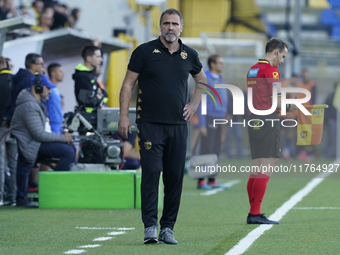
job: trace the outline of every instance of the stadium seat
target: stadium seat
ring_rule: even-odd
[[[336,25],[338,26],[333,26],[331,34],[331,37],[334,39],[340,39],[340,25]]]
[[[340,25],[340,18],[337,13],[336,10],[330,9],[332,10],[323,10],[321,14],[321,22],[323,25],[327,25],[331,26],[336,25]]]
[[[328,0],[329,4],[333,7],[331,8],[340,8],[340,1],[338,0]],[[317,0],[319,1],[321,0]]]
[[[309,0],[308,3],[309,7],[315,9],[328,9],[330,8],[330,4],[329,3],[327,0]]]

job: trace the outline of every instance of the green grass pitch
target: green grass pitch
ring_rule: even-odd
[[[196,181],[192,180],[186,175],[184,181],[184,187],[178,219],[174,230],[176,239],[181,243],[177,246],[159,245],[143,245],[143,227],[139,210],[42,209],[27,209],[0,207],[0,255],[43,254],[60,254],[72,250],[86,250],[85,254],[152,254],[225,254],[257,225],[246,225],[246,217],[249,209],[246,190],[247,179],[243,178],[229,190],[222,191],[210,196],[201,196],[204,191],[196,190]],[[339,230],[338,221],[340,210],[334,209],[327,209],[323,210],[311,209],[302,210],[293,208],[281,219],[280,224],[267,231],[255,241],[244,254],[340,254]],[[261,210],[269,216],[294,194],[304,187],[311,180],[303,178],[272,178],[269,183]],[[340,207],[338,178],[327,178],[300,202],[295,207]],[[135,228],[134,230],[126,230],[125,234],[112,236],[112,240],[102,241],[92,241],[99,237],[109,237],[108,233],[119,230],[113,229],[118,227]],[[231,160],[227,163],[238,165],[250,164],[250,160]],[[101,244],[99,248],[77,248],[89,244]],[[323,159],[317,159],[312,163],[332,163]],[[110,229],[79,229],[79,227],[112,228]],[[223,174],[223,179],[218,179],[224,183],[235,179],[225,179]]]

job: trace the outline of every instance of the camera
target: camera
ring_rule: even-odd
[[[79,144],[80,152],[80,157],[79,162],[86,164],[89,163],[104,164],[106,168],[115,169],[117,170],[121,168],[124,163],[123,160],[123,140],[119,137],[113,134],[118,131],[119,113],[119,108],[104,108],[102,109],[98,109],[91,113],[79,109],[74,112],[69,112],[64,115],[64,125],[68,132],[74,133],[74,142]],[[135,123],[136,111],[134,108],[129,108],[129,116],[131,123],[132,131],[136,131],[137,127]],[[84,155],[83,151],[85,147],[90,148],[96,153],[95,160],[91,159],[86,155]]]

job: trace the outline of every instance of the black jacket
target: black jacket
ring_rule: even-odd
[[[80,64],[75,67],[75,72],[72,77],[75,82],[75,95],[78,105],[81,106],[93,108],[99,108],[103,100],[97,98],[97,91],[100,87],[94,74],[94,70],[92,71],[90,70],[82,64]],[[103,98],[107,98],[107,94],[103,89]]]
[[[12,79],[12,73],[9,69],[5,68],[0,70],[0,92],[1,90],[0,97],[0,122],[2,123],[3,118],[4,118],[7,111],[10,105],[11,101],[11,97]]]

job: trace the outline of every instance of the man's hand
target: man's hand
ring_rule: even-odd
[[[206,127],[202,127],[198,129],[200,130],[199,131],[201,135],[205,137],[206,135],[207,137],[207,128]]]
[[[198,106],[198,104],[193,104],[195,103],[191,102],[186,105],[185,106],[183,110],[183,115],[186,121],[190,121],[191,118],[196,111]]]
[[[121,136],[125,139],[129,138],[128,137],[128,133],[126,132],[132,133],[131,128],[131,123],[129,118],[125,116],[121,116],[118,125],[118,131]]]
[[[66,143],[69,144],[71,143],[73,138],[73,134],[71,133],[66,133],[64,134]]]

